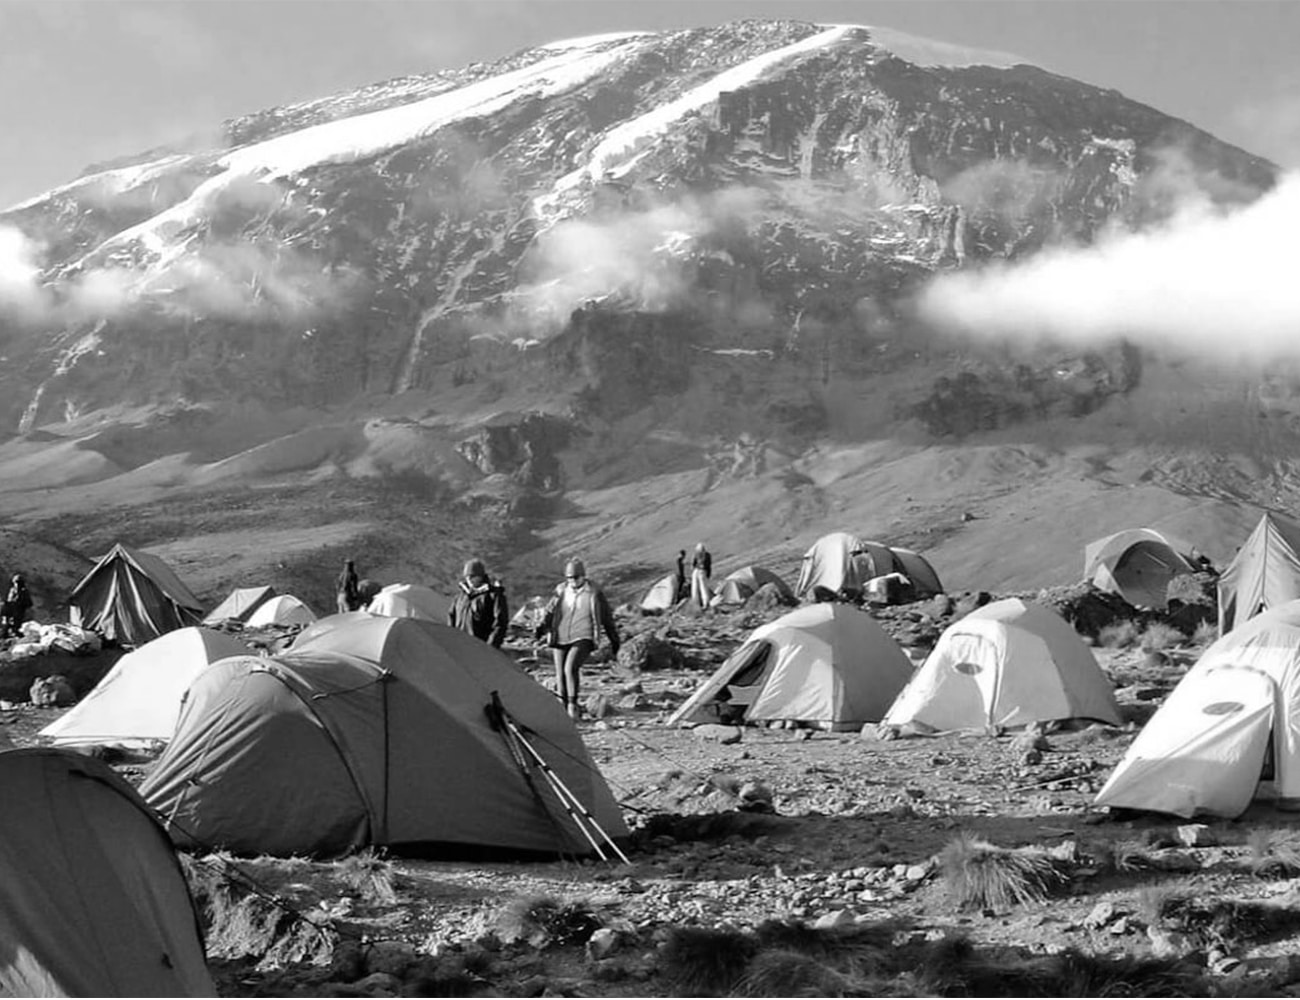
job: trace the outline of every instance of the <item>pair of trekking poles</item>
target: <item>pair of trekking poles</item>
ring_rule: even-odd
[[[602,846],[601,839],[624,864],[632,864],[625,854],[585,806],[560,778],[524,734],[521,728],[504,708],[497,692],[493,691],[487,711],[495,728],[504,733],[513,757],[531,783],[530,764],[541,772],[548,785],[575,825],[602,861],[609,861],[610,857]]]

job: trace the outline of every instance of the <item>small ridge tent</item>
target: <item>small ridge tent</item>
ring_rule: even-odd
[[[210,625],[228,621],[246,622],[249,616],[263,603],[275,595],[275,589],[269,585],[249,588],[236,588],[215,608],[204,619],[203,624]]]
[[[0,996],[71,997],[209,997],[218,995],[206,965],[199,923],[182,869],[164,832],[133,788],[103,763],[71,751],[45,748],[0,752],[0,783],[7,805],[0,814]]]
[[[727,575],[717,589],[715,599],[717,603],[725,605],[743,604],[765,584],[772,584],[778,591],[783,601],[790,604],[797,603],[797,599],[787,583],[779,576],[770,570],[761,567],[750,565],[737,570]]]
[[[140,645],[177,628],[198,624],[202,617],[202,605],[159,556],[118,543],[101,558],[73,590],[68,600],[71,624],[100,633],[105,638],[129,645]]]
[[[1220,577],[1218,583],[1219,633],[1224,635],[1261,612],[1300,598],[1300,525],[1272,513],[1265,513]]]
[[[825,603],[801,607],[756,630],[670,718],[670,724],[685,722],[743,722],[794,721],[831,729],[854,729],[869,721],[879,721],[911,674],[912,666],[906,654],[869,614],[845,604]]]
[[[56,744],[76,745],[91,744],[142,747],[171,738],[183,697],[192,680],[213,661],[249,652],[242,642],[224,633],[200,627],[186,627],[166,634],[121,657],[95,687],[76,706],[40,731],[40,735],[52,738]]]
[[[559,702],[503,653],[457,629],[419,619],[362,615],[333,615],[305,631],[289,651],[272,658],[237,657],[215,662],[192,683],[172,740],[141,788],[147,800],[167,821],[174,840],[247,854],[334,856],[369,845],[434,856],[489,852],[555,856],[591,852],[591,845],[545,775],[538,772],[488,712],[496,697],[564,784],[613,839],[628,835],[611,793]]]
[[[1016,727],[1032,723],[1076,718],[1098,720],[1118,725],[1121,721],[1111,685],[1090,650],[1066,621],[1048,608],[1013,598],[987,604],[949,626],[883,721],[894,727],[916,722],[937,730],[980,729],[995,726]]]
[[[843,591],[861,593],[868,580],[895,572],[903,574],[911,582],[914,596],[920,598],[944,592],[942,585],[934,569],[924,557],[910,549],[894,548],[844,532],[835,532],[821,537],[804,555],[796,592],[800,597],[810,593],[834,594]]]
[[[365,608],[370,614],[392,617],[416,617],[445,624],[452,601],[447,597],[425,586],[399,583],[386,586],[379,591]]]
[[[1084,578],[1103,591],[1116,594],[1135,607],[1164,609],[1167,604],[1167,589],[1170,581],[1180,575],[1195,572],[1197,568],[1191,560],[1191,547],[1182,542],[1149,528],[1124,530],[1095,541],[1085,547]]]
[[[1096,797],[1096,805],[1162,812],[1188,818],[1199,813],[1228,818],[1242,814],[1257,794],[1275,798],[1285,809],[1300,806],[1300,599],[1256,615],[1210,645],[1143,728]]]
[[[263,627],[271,625],[289,626],[310,624],[316,620],[315,614],[299,599],[291,595],[277,595],[260,604],[250,615],[246,622],[249,627]]]
[[[681,598],[679,591],[679,581],[676,574],[672,573],[663,577],[654,584],[646,594],[640,605],[640,610],[651,614],[664,612],[673,608]]]

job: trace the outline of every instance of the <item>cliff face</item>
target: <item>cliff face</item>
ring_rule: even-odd
[[[41,280],[32,306],[1,321],[0,424],[22,432],[117,404],[322,406],[410,391],[439,393],[477,379],[529,390],[540,407],[614,421],[715,375],[739,398],[754,389],[747,366],[718,360],[733,351],[771,358],[781,368],[795,425],[807,425],[820,385],[904,363],[908,295],[938,270],[1027,255],[1063,241],[1088,242],[1104,225],[1144,225],[1170,208],[1159,180],[1170,150],[1221,180],[1212,197],[1247,200],[1274,183],[1272,166],[1120,94],[991,57],[935,58],[933,46],[871,29],[746,20],[716,28],[562,42],[456,71],[403,79],[227,122],[219,148],[162,150],[108,165],[0,215],[30,241]],[[1093,390],[1060,390],[1059,358],[1025,360],[1021,373],[967,376],[917,392],[897,413],[943,436],[1098,402],[1138,377],[1131,363],[1081,361]],[[486,473],[531,438],[504,445],[489,431],[468,457]],[[549,483],[554,473],[536,468],[527,475]]]

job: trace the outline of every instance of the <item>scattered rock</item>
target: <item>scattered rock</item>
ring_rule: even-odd
[[[704,724],[694,728],[694,733],[697,739],[715,741],[725,745],[740,743],[744,735],[742,729],[736,726],[727,726],[716,724]]]
[[[596,961],[606,958],[618,949],[619,941],[617,932],[610,927],[603,927],[594,931],[586,943],[586,951],[589,959]]]
[[[1120,917],[1113,902],[1103,901],[1095,905],[1083,921],[1083,926],[1092,929],[1100,929]]]
[[[39,707],[69,706],[75,702],[75,694],[70,683],[64,675],[54,675],[49,677],[35,679],[32,683],[29,696],[32,703]]]
[[[836,909],[822,915],[814,921],[813,928],[817,930],[831,930],[856,925],[856,915],[848,909]]]
[[[1212,846],[1218,842],[1211,829],[1206,824],[1188,824],[1177,827],[1176,834],[1178,841],[1186,847],[1205,847]]]

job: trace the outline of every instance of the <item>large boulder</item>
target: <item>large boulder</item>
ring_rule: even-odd
[[[59,707],[72,705],[76,699],[72,685],[64,675],[54,675],[35,679],[32,684],[29,694],[31,704],[41,707]]]
[[[628,673],[638,673],[644,671],[661,671],[682,669],[685,665],[684,657],[679,649],[672,643],[654,634],[642,633],[631,638],[621,647],[617,661],[619,670]]]

